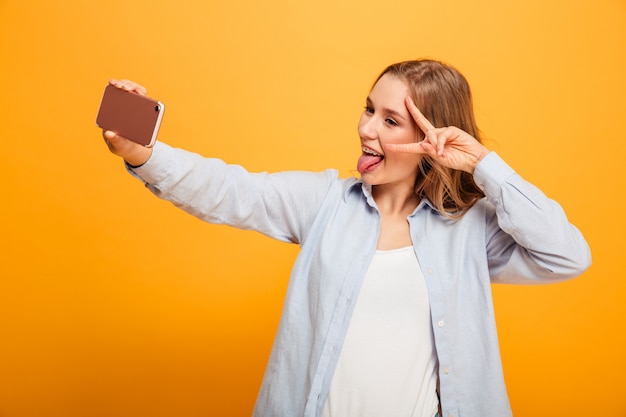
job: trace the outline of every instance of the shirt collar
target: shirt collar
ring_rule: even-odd
[[[366,198],[367,203],[372,207],[376,208],[376,205],[372,195],[372,186],[365,183],[360,179],[352,177],[350,182],[346,188],[343,197],[345,202],[353,192],[358,193],[362,196]]]
[[[366,198],[367,203],[372,207],[377,208],[372,194],[372,185],[364,183],[361,179],[356,178],[352,178],[353,181],[349,184],[344,193],[344,201],[347,201],[349,195],[353,192],[360,192],[362,196]],[[410,216],[414,215],[420,210],[425,208],[426,205],[428,207],[436,213],[440,213],[437,209],[428,198],[422,198],[422,199],[414,211]]]

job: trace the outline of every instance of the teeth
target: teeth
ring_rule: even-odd
[[[383,155],[379,153],[374,151],[371,149],[366,147],[362,147],[362,150],[364,153],[376,156],[383,156]]]

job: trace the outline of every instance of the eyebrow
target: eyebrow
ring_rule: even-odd
[[[406,121],[406,118],[402,114],[395,110],[388,108],[382,108],[383,113],[396,117],[405,121]],[[369,96],[368,98],[367,96],[366,101],[367,105],[372,105],[373,107],[373,103]]]

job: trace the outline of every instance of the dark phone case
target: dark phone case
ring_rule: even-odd
[[[109,84],[105,89],[96,120],[96,124],[103,129],[115,132],[119,135],[145,146],[152,146],[156,139],[164,110],[164,105],[156,100],[131,92],[126,91]]]

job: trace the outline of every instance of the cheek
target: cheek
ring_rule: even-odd
[[[415,130],[411,129],[403,129],[402,131],[398,131],[391,139],[393,143],[413,143],[417,142],[417,133]]]

